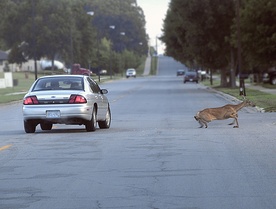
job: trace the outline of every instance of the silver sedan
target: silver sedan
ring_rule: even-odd
[[[98,123],[100,129],[106,129],[110,127],[111,119],[111,115],[109,103],[107,97],[104,95],[109,92],[105,89],[101,89],[95,81],[88,76],[76,75],[56,75],[52,76],[45,76],[40,78],[35,81],[28,92],[23,99],[23,108],[24,128],[26,133],[34,133],[39,123],[42,130],[51,130],[54,123],[55,124],[80,125],[85,125],[86,131],[95,131]]]

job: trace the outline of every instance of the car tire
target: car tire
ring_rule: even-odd
[[[40,123],[40,126],[42,130],[51,130],[53,125],[52,123]]]
[[[106,114],[106,117],[104,121],[100,121],[98,122],[100,129],[108,129],[110,127],[111,119],[111,112],[109,106]]]
[[[26,133],[34,133],[36,129],[36,124],[35,124],[32,122],[28,121],[24,121],[24,129]]]
[[[90,121],[87,121],[85,125],[87,133],[88,132],[92,132],[96,130],[97,121],[96,112],[95,108],[93,108],[92,115],[92,117]]]

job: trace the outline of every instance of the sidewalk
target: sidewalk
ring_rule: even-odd
[[[257,85],[253,85],[246,83],[245,85],[245,89],[247,88],[261,91],[267,93],[271,94],[276,95],[276,89],[271,89],[265,88],[261,86]]]
[[[146,59],[144,70],[143,76],[148,76],[150,74],[151,66],[151,56],[148,56]]]

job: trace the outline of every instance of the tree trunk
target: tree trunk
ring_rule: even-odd
[[[228,87],[227,76],[227,71],[224,69],[222,69],[221,72],[221,82],[220,86],[223,87]]]
[[[214,70],[210,69],[210,84],[212,87],[213,83],[213,71]]]
[[[230,72],[230,86],[231,88],[235,88],[236,86],[235,70],[235,66],[234,55],[234,50],[235,49],[231,48],[231,61],[230,65],[231,63],[230,69],[231,67]]]
[[[51,60],[51,69],[53,75],[54,73],[55,66],[54,63],[54,55]]]

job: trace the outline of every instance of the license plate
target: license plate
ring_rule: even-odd
[[[50,110],[46,111],[46,118],[60,118],[60,111],[58,110]]]
[[[190,81],[193,81],[193,79],[190,79]]]

